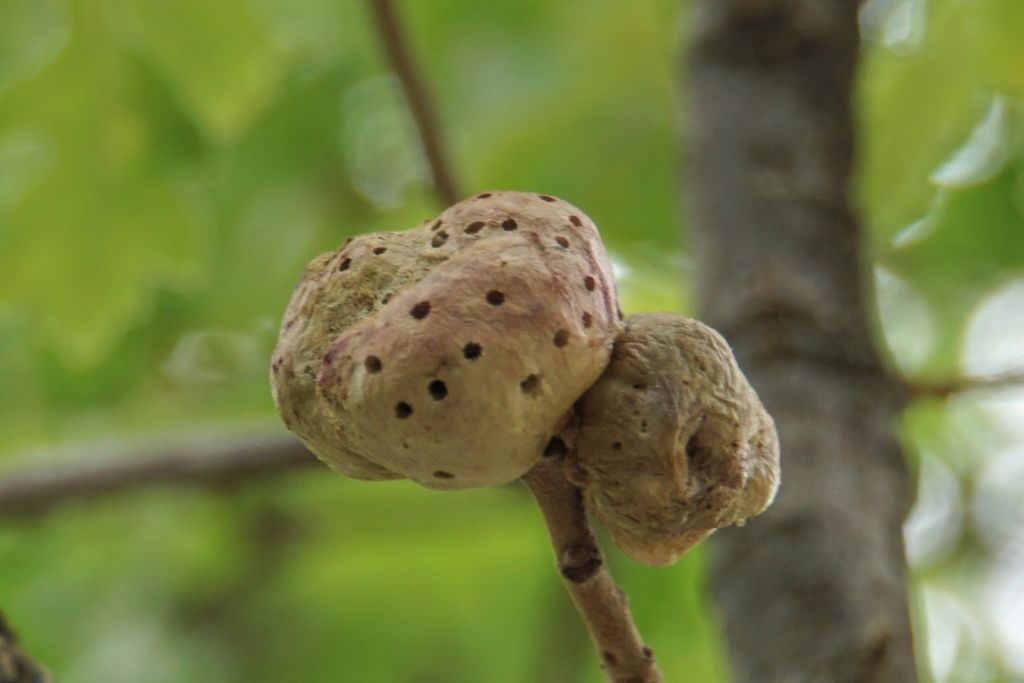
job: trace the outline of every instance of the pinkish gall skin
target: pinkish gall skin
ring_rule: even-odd
[[[505,483],[521,476],[537,462],[572,403],[598,378],[608,361],[613,343],[621,328],[611,266],[593,223],[575,207],[546,195],[493,191],[456,204],[436,218],[406,232],[359,235],[337,251],[314,258],[292,296],[273,358],[271,377],[275,402],[286,424],[325,462],[349,476],[364,479],[409,478],[429,488],[454,489]]]

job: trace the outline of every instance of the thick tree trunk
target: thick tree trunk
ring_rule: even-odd
[[[782,486],[774,507],[742,529],[723,531],[714,538],[712,580],[723,618],[737,681],[764,683],[835,682],[908,683],[916,679],[907,606],[901,524],[908,504],[907,475],[892,429],[904,402],[898,383],[888,375],[872,344],[865,292],[870,290],[858,221],[848,201],[854,132],[851,102],[858,48],[857,3],[853,0],[696,0],[689,70],[690,148],[700,317],[728,337],[741,364],[778,425],[783,451]]]

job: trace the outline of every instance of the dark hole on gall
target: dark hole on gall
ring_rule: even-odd
[[[603,651],[602,655],[604,659],[609,665],[613,666],[617,665],[618,661],[617,657],[613,653],[609,651]]]
[[[433,237],[431,241],[432,247],[437,248],[443,246],[446,242],[448,238],[448,233],[442,230],[436,233]]]
[[[413,306],[413,307],[410,311],[410,315],[416,319],[424,319],[430,311],[431,305],[429,301],[422,301]]]
[[[530,395],[535,395],[539,390],[540,381],[538,376],[534,374],[530,374],[527,378],[520,382],[521,391],[525,394]]]
[[[539,195],[540,199],[546,202],[554,202],[555,198],[551,196],[547,195]]]
[[[438,470],[433,473],[433,477],[440,479],[454,479],[454,474],[447,472]]]
[[[569,331],[562,329],[558,330],[554,336],[553,341],[555,346],[561,348],[565,347],[569,341]]]
[[[510,218],[502,222],[502,228],[507,231],[512,231],[517,229],[517,222]]]
[[[477,198],[483,199],[488,198],[492,196],[492,193],[487,192],[489,193],[482,193],[478,195],[477,194]]]
[[[399,402],[395,407],[395,413],[397,418],[403,419],[407,418],[412,414],[413,410],[412,406],[405,402]]]
[[[611,447],[615,450],[621,450],[622,448],[622,443],[620,442],[614,442]]]
[[[571,215],[569,219],[572,224],[578,227],[582,225],[581,219],[577,216],[575,215]]]
[[[432,397],[436,400],[442,400],[447,396],[448,390],[445,383],[440,380],[434,380],[429,384],[428,389]]]
[[[586,276],[584,279],[584,285],[588,291],[594,291],[596,287],[596,283],[595,279],[591,276]]]
[[[475,234],[479,232],[485,225],[485,223],[481,221],[476,221],[467,226],[463,231],[467,234]]]
[[[344,258],[341,262],[339,266],[339,271],[344,271],[348,270],[351,265],[351,258]]]
[[[568,248],[570,244],[569,240],[562,236],[556,237],[556,241],[558,245],[564,248]]]
[[[699,444],[696,436],[690,438],[686,445],[686,453],[687,457],[691,460],[695,459],[698,454],[699,450]]]
[[[648,387],[644,384],[640,383],[636,384],[634,384],[633,387],[636,390],[644,390]]]
[[[463,349],[463,353],[465,358],[470,360],[474,360],[480,357],[482,353],[482,348],[479,344],[470,342],[466,344]]]
[[[442,224],[442,220],[438,219],[431,227],[431,231],[435,231],[439,229],[440,228]]]
[[[568,449],[564,441],[559,437],[556,436],[551,438],[544,451],[543,456],[546,457],[555,457],[562,458],[567,454]]]
[[[380,255],[386,252],[388,248],[384,247],[378,247],[373,250],[374,255]]]
[[[381,371],[382,367],[382,362],[378,357],[371,355],[372,356],[367,356],[364,362],[364,365],[368,372],[372,373],[376,373]]]
[[[502,305],[505,300],[505,295],[501,292],[497,290],[492,290],[487,293],[486,298],[487,302],[492,305],[497,306]]]
[[[585,312],[582,316],[582,321],[584,328],[591,328],[593,321],[593,317],[589,312]]]

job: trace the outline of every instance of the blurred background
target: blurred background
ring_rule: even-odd
[[[269,395],[267,369],[281,313],[305,262],[355,233],[410,228],[440,211],[413,123],[362,0],[0,0],[0,478],[29,468],[133,456],[164,444],[209,445],[283,433]],[[69,502],[43,514],[0,513],[0,605],[35,657],[49,665],[62,683],[280,681],[597,682],[603,677],[555,572],[544,528],[530,498],[518,487],[440,494],[404,482],[358,483],[314,467],[279,476],[222,482],[215,487],[151,487],[113,497]],[[861,12],[865,48],[859,86],[860,160],[857,196],[869,234],[877,296],[877,340],[916,396],[898,428],[918,488],[905,531],[922,677],[940,683],[1024,682],[1024,384],[1001,380],[1024,371],[1024,7],[1020,0],[867,0]],[[686,1],[407,1],[397,5],[447,134],[448,150],[468,194],[494,188],[553,193],[582,207],[598,224],[614,258],[625,310],[691,311],[682,131],[687,109],[682,72],[689,15]],[[644,569],[608,547],[610,561],[669,680],[714,683],[730,680],[699,547],[670,569]]]

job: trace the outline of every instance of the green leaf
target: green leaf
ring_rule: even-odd
[[[941,187],[952,188],[968,186],[987,180],[1000,171],[1010,159],[1012,154],[1011,139],[1012,124],[1008,105],[1004,97],[994,97],[982,121],[978,123],[965,143],[956,153],[931,173],[930,180]]]
[[[70,21],[65,0],[3,0],[0,4],[0,92],[10,85],[35,73],[57,55],[67,42],[70,30]]]
[[[245,0],[249,10],[271,37],[276,46],[299,61],[304,72],[318,72],[344,62],[373,62],[380,58],[378,40],[370,29],[370,18],[365,3],[329,0]]]
[[[98,361],[147,305],[155,285],[185,286],[197,280],[202,243],[196,222],[188,213],[173,176],[187,159],[193,146],[189,132],[174,116],[166,96],[147,75],[99,39],[93,18],[81,7],[76,35],[68,49],[39,76],[7,92],[0,100],[0,139],[17,152],[0,158],[0,243],[6,262],[0,274],[0,306],[29,316],[40,339],[57,347],[73,363],[82,367]]]
[[[286,64],[280,51],[250,12],[245,0],[111,0],[112,13],[120,19],[120,33],[133,48],[155,67],[206,134],[216,140],[230,139],[245,131],[274,98]]]
[[[929,179],[930,174],[966,140],[974,126],[984,113],[990,94],[976,68],[976,46],[970,38],[964,39],[963,28],[970,15],[960,2],[932,4],[923,43],[917,50],[909,53],[878,46],[866,52],[860,78],[859,101],[862,135],[859,183],[869,222],[878,244],[886,244],[892,236],[927,213],[934,194],[934,188]]]
[[[979,47],[979,69],[991,89],[1008,93],[1017,97],[1024,97],[1024,4],[1016,0],[979,0],[972,9],[975,19],[972,31]]]
[[[885,260],[885,265],[911,281],[929,303],[936,319],[937,338],[930,363],[931,371],[947,375],[957,372],[960,357],[961,339],[966,318],[986,293],[1008,280],[1024,272],[1024,216],[1021,212],[1021,171],[1017,164],[1005,169],[987,183],[958,190],[943,191],[929,219],[931,226],[925,236],[893,251]]]

